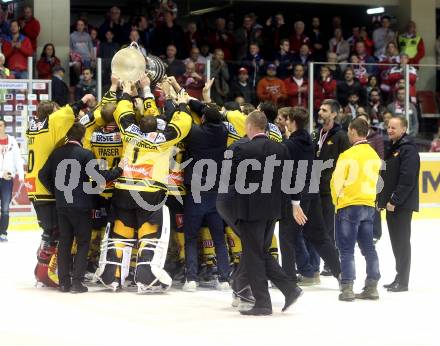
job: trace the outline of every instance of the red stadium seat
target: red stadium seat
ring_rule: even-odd
[[[425,90],[427,91],[418,91],[417,94],[417,98],[420,105],[421,113],[422,113],[422,117],[427,118],[433,118],[438,117],[438,112],[436,102],[436,98],[433,91]]]

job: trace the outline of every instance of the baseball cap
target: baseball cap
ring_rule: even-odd
[[[241,67],[239,70],[239,74],[243,73],[248,74],[248,70],[244,67]]]
[[[276,69],[276,66],[273,64],[269,64],[267,67],[267,69]]]

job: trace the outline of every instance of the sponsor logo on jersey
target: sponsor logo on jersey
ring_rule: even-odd
[[[79,121],[82,125],[86,125],[90,123],[91,122],[91,118],[90,118],[89,114],[87,114],[85,115],[79,119]]]
[[[184,179],[183,172],[170,172],[170,174],[168,176],[168,184],[175,185],[182,185],[184,181]]]
[[[47,123],[47,119],[41,122],[36,120],[37,119],[32,119],[29,123],[29,131],[38,131],[44,128],[46,128]]]
[[[100,133],[94,133],[92,139],[92,143],[100,144],[111,143],[121,143],[121,136],[119,132],[117,132],[115,133],[104,134]]]
[[[36,192],[36,186],[35,182],[36,178],[34,177],[30,178],[26,178],[25,181],[25,186],[28,193]]]
[[[153,165],[149,165],[145,164],[143,165],[127,165],[124,169],[122,176],[127,178],[146,179],[152,179]]]

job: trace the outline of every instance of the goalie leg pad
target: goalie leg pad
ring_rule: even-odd
[[[99,267],[95,274],[95,278],[102,282],[105,286],[115,290],[115,282],[121,285],[123,285],[128,275],[132,248],[136,239],[132,239],[134,235],[134,229],[128,230],[128,227],[123,226],[122,231],[118,224],[121,221],[116,221],[112,232],[110,222],[107,226],[105,234],[101,244],[100,252]],[[122,236],[131,236],[131,238],[120,237]]]
[[[135,276],[135,283],[150,286],[166,286],[167,289],[171,286],[172,280],[168,273],[163,269],[165,264],[167,254],[170,235],[170,220],[168,208],[165,205],[162,209],[162,224],[159,235],[158,231],[159,225],[152,225],[145,222],[139,230],[139,238],[140,236],[137,262]]]

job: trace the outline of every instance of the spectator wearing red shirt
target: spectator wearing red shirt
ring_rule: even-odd
[[[296,21],[294,25],[294,32],[292,36],[290,38],[290,47],[293,53],[299,53],[300,47],[304,44],[310,45],[310,39],[304,34],[305,26],[304,22],[300,21]]]
[[[188,61],[185,66],[185,72],[182,76],[177,78],[177,80],[181,87],[185,88],[189,95],[200,100],[202,99],[202,90],[204,86],[204,77],[196,72],[196,66],[193,61]]]
[[[43,48],[40,58],[37,63],[36,67],[39,79],[52,79],[52,71],[55,66],[61,66],[60,60],[56,57],[54,44],[48,42]]]
[[[286,87],[287,99],[287,104],[292,107],[299,106],[303,107],[307,107],[308,101],[307,103],[308,91],[308,82],[304,78],[305,70],[303,65],[299,64],[294,67],[294,75],[284,81]]]
[[[360,30],[360,38],[365,44],[366,50],[368,55],[372,56],[374,53],[374,44],[373,40],[369,37],[367,29],[365,26],[362,26]]]
[[[225,29],[226,27],[226,23],[224,18],[217,18],[215,24],[216,27],[214,32],[209,35],[208,40],[209,45],[214,49],[220,49],[224,52],[224,56],[225,60],[232,60],[232,52],[234,48],[234,40],[231,34],[227,33]]]
[[[257,94],[259,101],[263,102],[265,101],[269,101],[277,105],[285,99],[286,95],[286,90],[285,85],[282,80],[276,77],[276,66],[273,64],[269,64],[266,71],[267,75],[261,79],[258,83],[257,88]]]
[[[358,56],[354,55],[351,58],[352,67],[354,71],[355,75],[355,76],[359,81],[362,87],[364,87],[368,84],[368,80],[369,74],[368,76],[367,70],[364,64],[359,60]]]
[[[201,56],[199,48],[195,47],[192,47],[190,51],[190,56],[186,59],[184,61],[185,65],[189,62],[193,62],[195,65],[195,72],[199,74],[203,75],[205,71],[205,67],[207,60],[207,59],[202,56]]]
[[[355,45],[355,54],[359,60],[359,63],[372,64],[378,63],[377,62],[374,57],[370,56],[367,51],[365,42],[361,41],[358,41]],[[371,65],[366,65],[365,67],[368,74],[369,75],[377,75],[379,74],[379,70],[377,66]]]
[[[381,55],[379,58],[380,65],[379,65],[381,85],[380,86],[381,91],[385,94],[385,96],[389,94],[391,90],[391,87],[388,79],[391,69],[396,66],[392,66],[389,64],[393,64],[400,65],[400,56],[399,51],[395,42],[389,42],[386,47],[385,54]]]
[[[30,39],[33,51],[35,53],[37,49],[37,39],[39,35],[40,31],[40,23],[33,15],[33,10],[31,6],[25,6],[23,10],[23,16],[18,19],[21,29],[23,34]]]
[[[27,72],[28,65],[27,58],[33,55],[33,51],[31,41],[27,37],[20,33],[20,28],[19,24],[17,20],[13,20],[10,24],[10,30],[11,34],[6,37],[3,43],[3,52],[7,60],[7,66],[13,73],[17,79],[24,79],[28,78],[28,70]]]
[[[314,101],[315,109],[319,109],[322,103],[326,99],[336,99],[336,92],[337,84],[336,80],[332,78],[332,74],[329,67],[326,65],[322,65],[320,69],[320,78],[314,84]]]
[[[388,78],[388,83],[393,94],[396,92],[399,86],[399,82],[401,79],[405,79],[405,66],[407,66],[409,62],[409,57],[405,54],[400,54],[400,65],[392,68],[389,73]],[[417,70],[412,66],[408,66],[409,70],[409,74],[410,92],[411,102],[416,103],[416,83],[418,78],[417,75]]]

